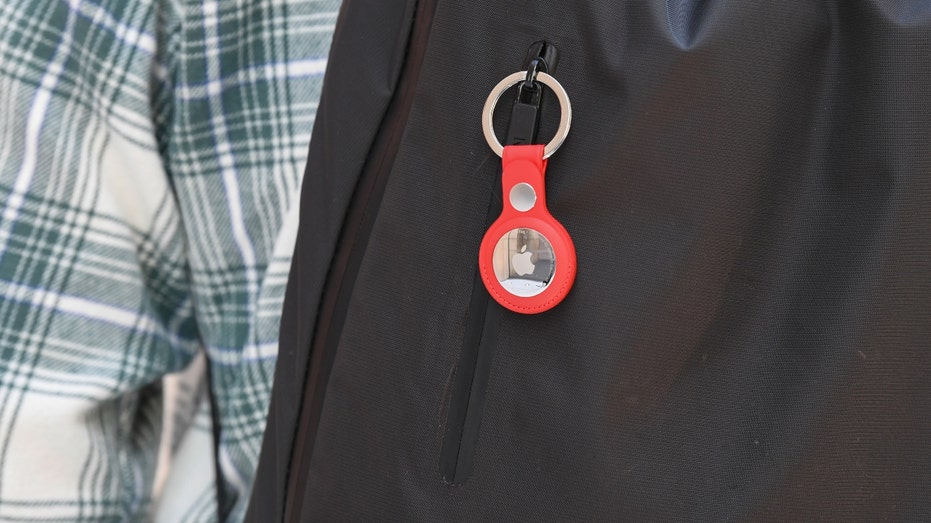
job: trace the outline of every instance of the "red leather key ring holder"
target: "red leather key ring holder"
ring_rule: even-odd
[[[527,314],[544,312],[558,305],[570,291],[576,275],[576,255],[573,242],[568,232],[548,211],[546,203],[545,175],[548,157],[558,148],[567,135],[571,116],[571,108],[565,92],[556,80],[541,71],[536,78],[556,92],[562,111],[560,127],[555,138],[547,145],[515,145],[502,147],[495,136],[491,124],[491,115],[498,99],[503,91],[525,78],[525,72],[517,72],[501,81],[489,96],[483,116],[485,134],[493,150],[502,155],[503,168],[502,173],[503,206],[502,213],[486,232],[479,249],[479,268],[484,285],[494,300],[511,311]]]

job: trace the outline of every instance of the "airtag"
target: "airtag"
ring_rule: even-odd
[[[532,229],[520,228],[506,232],[496,244],[493,254],[493,265],[495,276],[505,290],[519,297],[529,297],[538,295],[548,287],[552,281],[556,266],[555,253],[549,241],[540,233]]]
[[[485,234],[479,252],[479,267],[483,282],[493,298],[504,307],[515,312],[530,314],[543,312],[555,306],[565,298],[572,286],[576,272],[576,256],[573,243],[567,231],[549,212],[546,206],[544,145],[539,145],[504,146],[502,178],[502,192],[508,196],[503,203],[502,213]]]

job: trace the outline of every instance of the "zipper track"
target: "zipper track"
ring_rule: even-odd
[[[326,390],[357,276],[409,116],[426,52],[426,48],[437,0],[419,0],[417,4],[408,42],[405,59],[401,69],[394,97],[390,101],[381,125],[383,131],[378,134],[361,173],[343,227],[324,290],[323,298],[311,347],[311,360],[305,384],[287,480],[284,521],[294,523],[301,521],[301,510]]]
[[[464,484],[471,473],[480,430],[480,424],[485,402],[485,394],[490,374],[503,308],[491,299],[486,290],[480,274],[476,267],[460,356],[450,397],[444,438],[440,458],[440,473],[447,485],[456,486]],[[522,100],[519,95],[513,105],[505,143],[509,145],[534,143],[539,125],[539,111],[542,99],[542,90]],[[555,47],[544,40],[531,45],[523,66],[525,70],[533,59],[543,59],[543,70],[554,71],[558,53]],[[500,168],[494,177],[485,226],[487,230],[500,214],[503,206]]]

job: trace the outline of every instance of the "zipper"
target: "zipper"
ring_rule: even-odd
[[[383,130],[378,134],[359,177],[351,204],[346,217],[324,290],[311,347],[311,359],[305,384],[288,473],[284,504],[284,522],[297,523],[301,520],[302,501],[308,479],[317,429],[319,425],[326,390],[357,276],[411,110],[424,58],[437,0],[419,0],[416,6],[408,41],[405,59],[400,72],[395,93],[388,106],[381,126]]]
[[[464,484],[471,473],[473,460],[479,436],[481,417],[485,402],[485,396],[503,307],[490,299],[477,267],[476,268],[460,356],[450,396],[444,439],[440,459],[440,472],[447,485],[456,486]],[[543,89],[542,85],[526,83],[519,86],[511,112],[505,145],[534,144],[538,128]],[[555,69],[558,56],[557,49],[547,42],[541,41],[531,45],[523,65],[523,71],[533,67],[551,74]],[[490,226],[502,211],[501,169],[496,174],[486,217],[486,228]]]

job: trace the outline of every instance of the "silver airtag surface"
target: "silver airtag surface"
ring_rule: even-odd
[[[542,293],[552,281],[556,267],[555,253],[552,246],[545,236],[531,228],[517,228],[509,231],[500,238],[493,251],[493,266],[495,275],[505,290],[516,296],[529,297]]]

